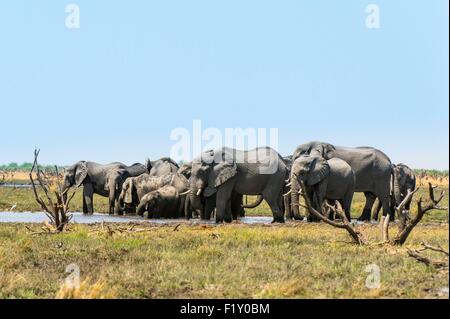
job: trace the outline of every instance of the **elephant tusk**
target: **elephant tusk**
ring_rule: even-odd
[[[179,194],[181,196],[186,195],[192,192],[190,191],[192,190],[188,190],[184,192]]]
[[[202,192],[202,189],[201,188],[197,191],[196,196],[200,196]]]
[[[283,195],[284,196],[289,196],[287,195],[291,194],[292,190],[289,190],[288,192]]]

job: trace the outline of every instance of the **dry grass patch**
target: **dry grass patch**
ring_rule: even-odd
[[[0,224],[0,298],[46,298],[82,296],[100,298],[118,297],[123,298],[326,298],[439,298],[448,286],[448,273],[426,266],[407,256],[407,248],[419,248],[422,241],[441,246],[448,250],[448,224],[436,225],[418,225],[404,247],[395,248],[378,245],[363,247],[348,244],[349,239],[346,233],[323,224],[301,224],[292,222],[285,225],[246,225],[236,224],[211,227],[182,225],[174,232],[172,226],[151,227],[143,225],[144,231],[109,234],[98,226],[72,225],[67,233],[52,235],[32,235],[23,224]],[[66,266],[73,263],[80,267],[80,282],[86,282],[81,291],[68,291],[61,288],[61,283],[66,277]],[[367,274],[364,267],[374,262],[381,270],[381,285],[379,289],[368,289],[365,285]],[[362,230],[375,239],[379,234],[378,226],[364,225]],[[39,225],[28,225],[33,229]]]

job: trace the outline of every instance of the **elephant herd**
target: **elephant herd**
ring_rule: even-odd
[[[83,187],[83,213],[90,214],[94,213],[93,202],[93,193],[109,198],[109,214],[136,213],[143,216],[146,211],[148,218],[188,218],[198,217],[208,221],[215,211],[215,222],[229,222],[245,215],[245,209],[257,207],[265,199],[273,214],[273,222],[283,222],[287,219],[303,219],[300,213],[299,196],[301,187],[315,209],[322,211],[326,201],[340,203],[349,220],[354,192],[363,192],[367,201],[358,220],[366,221],[372,218],[377,219],[379,211],[383,208],[383,215],[389,214],[393,221],[395,209],[408,193],[414,190],[416,181],[413,171],[407,166],[403,164],[394,165],[384,153],[372,147],[342,147],[322,142],[311,142],[298,146],[292,155],[284,157],[270,147],[260,147],[247,152],[225,147],[215,150],[206,151],[189,163],[180,166],[170,158],[162,158],[156,161],[147,160],[145,164],[136,163],[130,166],[117,162],[104,165],[92,162],[80,161],[67,168],[64,177],[63,188],[64,192],[71,187]],[[243,195],[256,195],[257,199],[253,204],[243,205]],[[315,221],[314,215],[306,212],[307,221]],[[404,208],[409,209],[409,202]]]

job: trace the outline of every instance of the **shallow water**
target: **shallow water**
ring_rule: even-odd
[[[71,214],[73,215],[72,222],[83,224],[89,224],[105,222],[120,223],[136,222],[160,224],[187,223],[194,224],[211,224],[215,221],[207,221],[196,219],[187,220],[185,219],[149,219],[138,216],[112,216],[105,214],[96,213],[93,215],[85,215],[80,212],[76,212]],[[0,223],[41,223],[48,220],[48,218],[45,213],[41,212],[0,212]],[[240,223],[251,224],[268,224],[272,222],[272,217],[265,217],[261,216],[255,217],[244,217],[239,219]]]
[[[30,184],[0,184],[0,188],[30,188],[33,186]]]

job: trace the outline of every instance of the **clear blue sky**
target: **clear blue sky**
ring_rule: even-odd
[[[311,140],[321,140],[347,146],[370,145],[382,149],[396,162],[404,162],[413,167],[447,169],[449,160],[448,0],[396,1],[333,1],[329,0],[253,1],[176,0],[164,1],[46,1],[17,0],[0,2],[0,163],[31,161],[35,145],[41,148],[41,162],[65,165],[83,159],[101,162],[120,161],[130,163],[168,155],[173,142],[168,137],[175,127],[192,128],[192,119],[201,119],[204,127],[243,127],[279,128],[279,152],[290,155],[297,144]],[[81,29],[71,31],[65,27],[65,5],[72,2],[79,5]],[[380,7],[381,29],[367,29],[365,8],[371,2]]]

